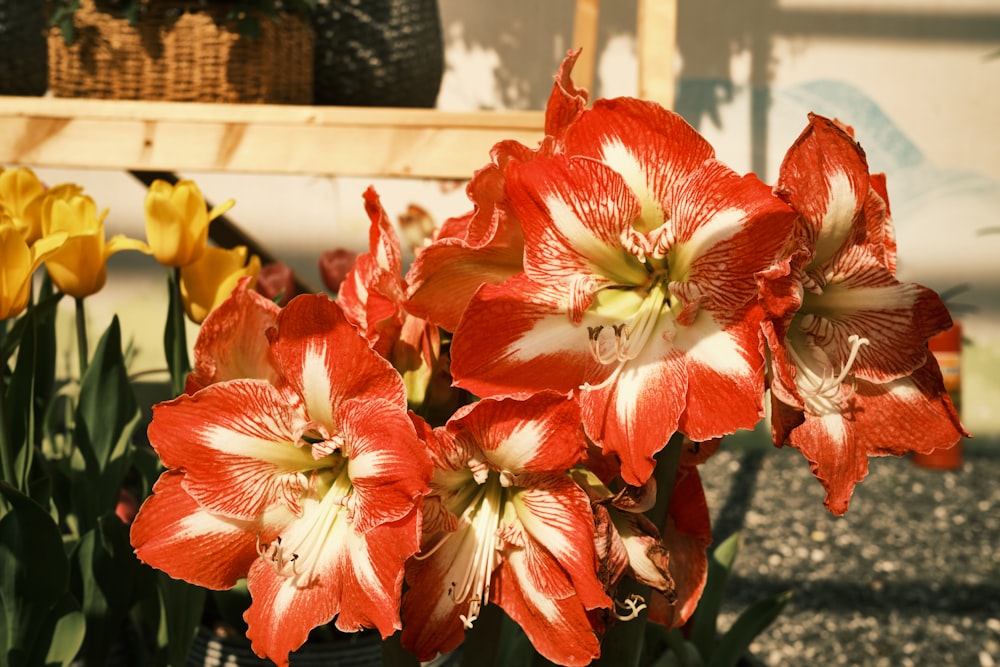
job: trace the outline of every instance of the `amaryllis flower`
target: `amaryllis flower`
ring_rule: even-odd
[[[571,401],[555,394],[540,394],[525,401],[487,399],[460,409],[444,428],[422,428],[436,469],[425,504],[425,519],[421,551],[407,566],[408,589],[403,601],[403,645],[423,661],[456,648],[488,602],[496,603],[523,629],[536,649],[548,659],[563,665],[587,665],[601,650],[587,611],[611,606],[598,578],[594,538],[594,520],[587,495],[571,478],[567,471],[577,463],[586,446],[580,427],[579,408]]]
[[[427,397],[428,388],[437,373],[441,346],[439,328],[408,312],[406,300],[407,285],[402,272],[402,255],[398,236],[374,189],[369,187],[364,195],[365,207],[370,219],[369,252],[359,255],[340,287],[339,302],[350,321],[357,326],[375,350],[392,363],[402,376],[410,402],[416,406],[422,405]]]
[[[537,148],[530,148],[514,141],[502,141],[491,149],[491,163],[476,172],[467,187],[467,193],[474,206],[473,212],[445,222],[432,243],[418,254],[407,276],[409,287],[409,310],[451,332],[455,331],[465,307],[479,287],[484,283],[498,284],[523,270],[524,241],[519,222],[509,203],[504,187],[504,174],[507,163],[529,161],[539,156],[550,155],[561,150],[562,139],[567,129],[583,110],[587,101],[587,91],[575,87],[569,74],[581,51],[569,52],[556,76],[545,114],[545,138]]]
[[[752,426],[763,416],[764,362],[761,350],[755,273],[772,265],[786,245],[794,217],[790,209],[753,175],[742,177],[714,159],[711,146],[680,117],[652,103],[623,99],[602,101],[580,115],[566,131],[561,154],[507,165],[506,190],[525,236],[524,271],[500,285],[483,285],[469,304],[454,336],[452,370],[458,385],[478,395],[521,396],[543,389],[579,392],[587,435],[622,460],[622,474],[627,483],[640,486],[653,472],[653,456],[678,429],[695,440],[706,440]]]
[[[785,156],[775,189],[800,215],[797,252],[762,275],[761,300],[770,316],[763,326],[771,352],[772,427],[776,445],[792,444],[809,460],[814,473],[827,490],[826,506],[837,515],[846,511],[855,484],[867,474],[869,456],[924,452],[955,443],[965,432],[944,389],[937,365],[927,348],[927,339],[951,326],[951,318],[936,292],[916,284],[899,282],[894,276],[895,246],[883,179],[870,177],[863,152],[845,128],[828,119],[811,114],[808,126]]]
[[[405,410],[405,393],[398,374],[361,339],[334,302],[324,295],[302,295],[282,310],[267,337],[280,380],[272,382],[254,379],[219,381],[195,393],[155,406],[148,437],[167,469],[133,523],[131,535],[139,559],[173,576],[210,589],[229,588],[245,576],[253,602],[245,614],[254,651],[284,665],[314,627],[334,620],[342,632],[375,627],[386,637],[400,627],[399,608],[404,561],[419,548],[420,501],[431,475],[430,463]]]

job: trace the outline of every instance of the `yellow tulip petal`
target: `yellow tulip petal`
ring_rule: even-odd
[[[233,207],[236,203],[234,199],[230,199],[214,207],[210,211],[208,215],[209,220],[213,220],[224,214]]]
[[[105,248],[105,258],[118,252],[126,250],[135,250],[147,254],[151,254],[152,250],[146,242],[136,239],[130,238],[123,234],[116,234],[107,241]]]

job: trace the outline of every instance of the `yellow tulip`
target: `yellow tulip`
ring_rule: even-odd
[[[29,245],[24,239],[21,232],[16,226],[9,214],[3,213],[0,217],[0,291],[0,320],[16,317],[26,308],[30,297],[30,288],[32,277],[35,271],[47,257],[57,250],[66,239],[67,235],[63,233],[46,236]]]
[[[39,239],[42,235],[41,223],[37,204],[46,189],[31,169],[25,168],[0,170],[0,204],[9,214],[13,224],[21,233],[23,239],[30,245]]]
[[[251,276],[255,283],[261,268],[260,258],[253,254],[247,262],[248,250],[244,245],[230,250],[214,247],[206,247],[198,260],[180,269],[180,289],[187,315],[194,322],[200,324],[210,312],[228,298],[242,277]]]
[[[72,190],[59,192],[49,191],[43,199],[41,208],[42,228],[46,235],[62,232],[68,235],[65,243],[54,253],[46,259],[46,265],[53,283],[63,292],[76,298],[82,298],[94,294],[102,288],[106,280],[106,260],[113,254],[122,250],[133,249],[148,252],[148,247],[142,242],[118,234],[106,242],[103,221],[107,214],[107,208],[98,215],[95,203],[91,197]]]
[[[235,202],[231,199],[207,212],[204,197],[197,185],[189,180],[183,180],[174,185],[162,180],[156,180],[150,186],[144,202],[147,240],[157,261],[166,266],[177,267],[187,266],[197,260],[206,248],[209,223],[231,208]]]

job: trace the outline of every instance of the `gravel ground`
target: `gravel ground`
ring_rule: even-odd
[[[727,627],[741,610],[759,599],[792,589],[793,597],[775,623],[751,645],[752,653],[768,667],[814,665],[994,667],[1000,662],[1000,453],[967,452],[963,467],[955,472],[924,469],[903,458],[872,459],[869,475],[856,489],[847,515],[835,518],[822,506],[823,490],[810,474],[806,461],[793,449],[728,451],[723,448],[702,469],[717,541],[740,529],[741,546],[727,590],[720,627]]]

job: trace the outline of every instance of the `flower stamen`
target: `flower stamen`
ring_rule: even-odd
[[[614,600],[615,606],[626,611],[628,613],[622,614],[616,611],[612,612],[618,621],[628,621],[639,617],[640,612],[647,608],[644,598],[636,594],[632,594],[623,601]]]
[[[814,370],[792,344],[787,347],[789,354],[796,367],[796,386],[805,401],[819,414],[827,414],[839,412],[844,403],[854,395],[856,388],[852,380],[850,387],[844,387],[844,383],[849,379],[851,370],[855,364],[861,347],[870,343],[869,339],[853,334],[847,338],[851,347],[848,357],[839,373],[835,374],[829,366],[822,364],[822,371]]]
[[[472,503],[466,509],[461,518],[463,523],[469,526],[471,534],[467,534],[463,539],[473,539],[475,543],[471,556],[466,563],[461,563],[459,569],[464,575],[460,582],[452,582],[448,592],[455,604],[469,603],[467,614],[459,615],[464,625],[468,630],[478,618],[482,607],[488,603],[492,577],[497,564],[502,542],[498,536],[503,498],[503,489],[497,478],[491,475]]]

